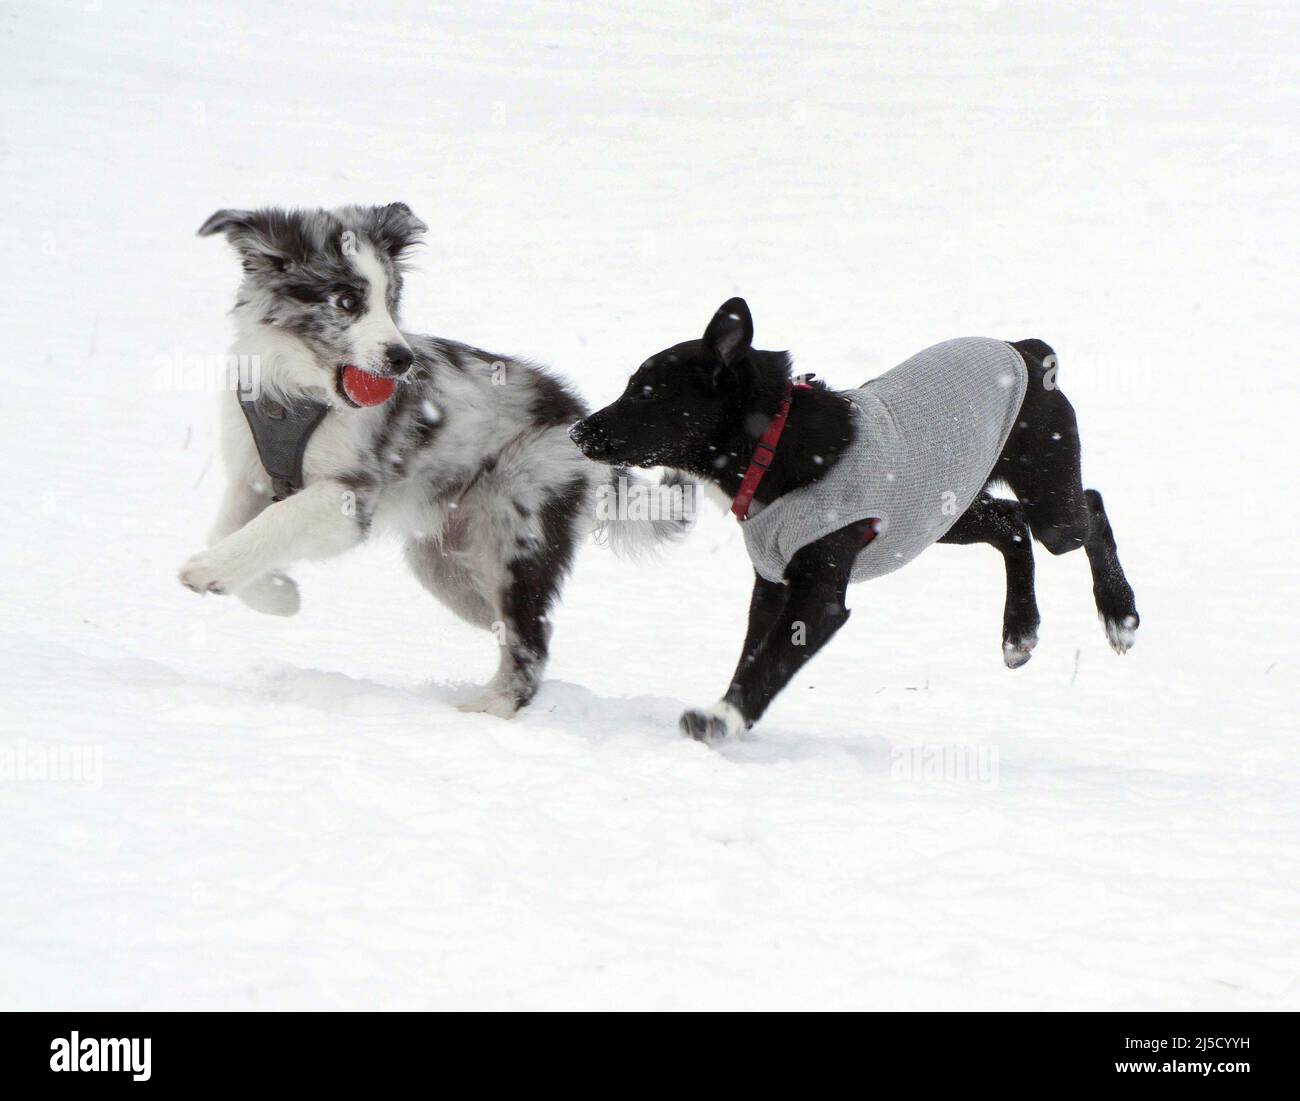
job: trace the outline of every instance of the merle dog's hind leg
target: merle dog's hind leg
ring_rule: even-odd
[[[1029,383],[1020,413],[992,475],[1007,482],[1022,504],[1033,535],[1055,556],[1084,546],[1091,568],[1096,605],[1111,647],[1122,655],[1132,646],[1140,620],[1133,593],[1119,561],[1115,540],[1098,491],[1084,488],[1081,479],[1081,444],[1074,410],[1057,385],[1055,355],[1047,345],[1037,340],[1015,342],[1029,369]]]
[[[982,493],[939,542],[955,544],[989,543],[1003,554],[1006,573],[1006,589],[1002,641],[1004,662],[1010,668],[1017,668],[1027,663],[1038,640],[1039,615],[1034,584],[1034,564],[1030,531],[1022,507],[1018,502],[994,498],[986,493]]]
[[[508,717],[531,701],[541,682],[548,656],[551,633],[550,612],[573,560],[578,536],[576,526],[588,488],[585,478],[577,478],[547,497],[535,517],[530,516],[523,525],[509,524],[508,537],[513,543],[507,552],[506,573],[500,598],[501,619],[491,627],[501,651],[500,666],[483,699],[470,708]]]

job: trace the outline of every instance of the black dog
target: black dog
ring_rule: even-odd
[[[745,302],[737,297],[722,305],[701,339],[684,342],[652,356],[635,373],[621,398],[575,425],[570,435],[587,457],[610,464],[673,467],[712,483],[733,498],[733,512],[746,523],[751,503],[758,516],[788,493],[793,501],[808,500],[842,460],[841,479],[871,457],[873,441],[858,434],[873,423],[896,424],[892,411],[879,423],[860,415],[849,395],[870,395],[886,375],[858,391],[835,392],[818,383],[792,383],[789,355],[752,349],[752,320]],[[948,379],[966,380],[967,363],[951,360],[967,343],[1007,358],[1018,389],[1003,396],[1006,429],[961,423],[962,417],[939,418],[920,453],[924,464],[966,445],[973,430],[994,441],[958,514],[941,521],[922,542],[990,543],[1005,556],[1007,586],[1003,631],[1004,659],[1013,668],[1026,662],[1037,639],[1038,622],[1030,532],[1054,555],[1084,547],[1091,567],[1096,604],[1112,647],[1122,655],[1132,644],[1139,619],[1099,492],[1081,486],[1079,438],[1074,410],[1055,383],[1056,356],[1042,340],[951,342]],[[869,554],[882,525],[873,515],[858,515],[790,553],[782,575],[766,578],[757,567],[747,634],[732,682],[718,706],[683,713],[682,731],[699,739],[726,736],[753,725],[788,681],[846,622],[845,589]],[[987,491],[991,483],[1007,484],[1018,500],[997,499]],[[1009,386],[1007,373],[997,376],[999,386]],[[944,387],[931,390],[943,402]]]

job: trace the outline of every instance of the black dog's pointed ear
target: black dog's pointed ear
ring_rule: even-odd
[[[415,215],[409,206],[402,202],[394,202],[384,206],[378,206],[371,209],[367,231],[373,242],[396,260],[406,249],[418,242],[420,238],[428,229],[427,225]]]
[[[735,297],[726,302],[718,309],[706,329],[703,339],[705,345],[713,349],[724,364],[729,365],[751,348],[753,336],[753,324],[749,309],[743,298]]]

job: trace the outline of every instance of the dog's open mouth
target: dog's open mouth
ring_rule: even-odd
[[[392,396],[396,388],[396,379],[378,375],[349,364],[336,369],[336,387],[341,396],[356,407],[369,407],[383,404]]]

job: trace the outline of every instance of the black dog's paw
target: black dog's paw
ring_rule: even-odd
[[[1124,655],[1133,646],[1140,620],[1135,608],[1128,614],[1112,617],[1100,615],[1109,644],[1117,654]]]
[[[721,702],[709,708],[686,710],[679,719],[679,728],[683,734],[697,741],[714,742],[737,736],[742,732],[746,725],[738,710],[728,703]]]
[[[1028,662],[1032,656],[1032,652],[1039,640],[1035,631],[1017,636],[1004,638],[1003,645],[1003,654],[1004,662],[1008,668],[1014,669],[1022,666]]]
[[[679,728],[684,735],[699,741],[705,741],[711,738],[721,736],[722,731],[717,729],[720,725],[719,720],[698,710],[688,710],[682,714],[679,720]]]
[[[1105,584],[1094,584],[1094,592],[1098,613],[1110,645],[1116,653],[1123,655],[1134,645],[1137,630],[1140,624],[1133,591],[1122,576],[1118,578],[1109,578]]]

